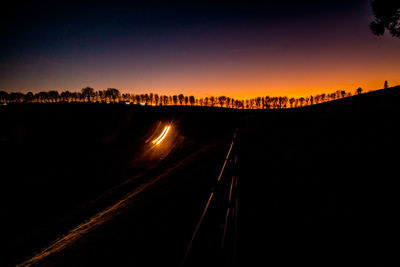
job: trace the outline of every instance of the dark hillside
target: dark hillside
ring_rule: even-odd
[[[249,116],[246,124],[240,153],[242,165],[241,190],[240,263],[244,266],[253,266],[258,263],[276,266],[300,265],[315,266],[352,266],[356,265],[373,266],[385,266],[394,252],[391,240],[396,229],[395,216],[398,201],[397,184],[397,165],[400,140],[399,123],[400,107],[396,104],[400,94],[400,88],[396,87],[296,110],[254,113]]]

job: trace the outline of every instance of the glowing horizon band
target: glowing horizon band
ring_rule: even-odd
[[[158,145],[160,143],[161,143],[168,133],[170,128],[170,126],[166,126],[163,131],[159,137],[152,141],[153,144]]]

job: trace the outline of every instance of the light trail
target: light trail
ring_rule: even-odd
[[[159,136],[151,142],[154,144],[155,144],[159,141],[166,131],[167,127],[165,127],[160,135],[161,136]]]
[[[157,145],[163,141],[168,133],[170,129],[170,126],[166,126],[160,136],[158,137],[154,140],[151,142],[155,145]]]

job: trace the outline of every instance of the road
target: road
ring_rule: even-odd
[[[124,266],[128,265],[145,266],[153,266],[160,263],[171,266],[177,266],[182,258],[188,241],[192,232],[194,223],[198,218],[198,212],[213,183],[219,171],[214,163],[223,162],[224,144],[210,144],[186,158],[175,166],[172,166],[160,175],[130,192],[123,198],[76,227],[31,258],[17,266],[33,266],[37,265],[56,266]]]
[[[219,146],[212,147],[215,143],[230,137],[230,126],[235,118],[234,114],[214,109],[175,107],[144,108],[121,105],[80,105],[59,104],[55,105],[11,105],[1,111],[4,121],[2,132],[2,185],[4,189],[1,198],[3,203],[2,222],[6,225],[3,240],[6,247],[2,261],[4,266],[14,266],[31,260],[34,255],[38,255],[37,260],[57,265],[68,259],[61,256],[76,247],[85,248],[77,245],[92,239],[86,237],[103,236],[98,233],[110,225],[121,226],[116,223],[119,214],[129,213],[131,209],[136,219],[127,230],[143,229],[143,225],[158,225],[158,221],[169,220],[171,229],[175,229],[173,225],[186,225],[189,237],[204,200],[202,196],[206,197],[223,161],[225,151],[219,154]],[[132,246],[131,240],[138,239],[136,244],[145,243],[148,238],[156,243],[163,243],[163,234],[152,234],[148,231],[148,237],[139,230],[124,241],[130,246],[121,245],[122,249]],[[171,173],[137,193],[135,189],[157,177],[170,168]],[[95,249],[92,255],[69,254],[71,258],[87,262],[95,258]],[[168,245],[171,249],[187,245],[188,240],[179,239]],[[131,261],[121,256],[117,250],[106,254],[111,258],[114,254],[121,258],[121,263]],[[181,259],[183,252],[170,252],[172,256]],[[158,123],[171,125],[170,129],[157,128]],[[165,184],[162,190],[152,190],[160,184]],[[176,217],[169,217],[163,213],[168,210]],[[194,217],[193,221],[185,221],[188,214]],[[197,211],[192,207],[197,201],[199,206]],[[138,256],[146,254],[137,248]],[[179,167],[181,161],[190,163]],[[151,144],[159,137],[158,144]],[[159,206],[152,206],[159,199]],[[109,242],[114,249],[116,242]],[[147,216],[147,210],[155,211]],[[185,173],[189,180],[180,174]],[[157,216],[162,218],[155,223]],[[168,240],[176,240],[176,236]],[[163,181],[178,181],[169,183]],[[81,114],[89,116],[91,120]],[[211,132],[208,127],[216,131]]]

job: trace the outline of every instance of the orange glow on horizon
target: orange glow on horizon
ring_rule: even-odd
[[[277,87],[267,86],[242,86],[237,85],[230,88],[232,89],[226,89],[226,86],[216,86],[209,89],[204,88],[200,89],[194,88],[182,89],[182,91],[174,90],[159,90],[155,89],[146,91],[138,90],[121,89],[121,93],[143,94],[147,94],[151,93],[170,96],[182,94],[186,96],[192,95],[197,98],[213,97],[224,96],[240,100],[252,99],[252,98],[269,96],[271,97],[284,96],[297,98],[326,93],[332,93],[342,89],[348,92],[354,93],[360,86],[365,92],[383,89],[385,80],[375,80],[368,82],[353,82],[333,83],[330,85],[320,85],[319,83],[307,85],[299,83],[296,87],[288,86]],[[400,85],[400,79],[388,79],[389,87]]]
[[[209,77],[209,75],[204,73],[199,73],[197,79],[180,76],[173,76],[167,79],[166,77],[151,81],[147,80],[133,84],[131,80],[121,80],[118,87],[121,92],[136,94],[146,94],[151,93],[169,96],[183,94],[187,96],[193,95],[197,98],[225,96],[240,100],[244,100],[257,97],[273,96],[302,97],[307,97],[311,95],[336,92],[338,90],[343,90],[353,93],[360,86],[365,92],[383,89],[385,80],[389,82],[389,87],[399,85],[400,79],[395,71],[399,68],[391,66],[387,68],[377,71],[374,69],[360,69],[352,71],[347,68],[342,70],[332,70],[332,72],[322,70],[318,72],[310,70],[310,74],[305,71],[299,71],[287,74],[275,72],[263,74],[262,71],[253,69],[254,73],[244,73],[240,76],[233,73],[227,77],[229,75],[221,75],[221,77]]]

